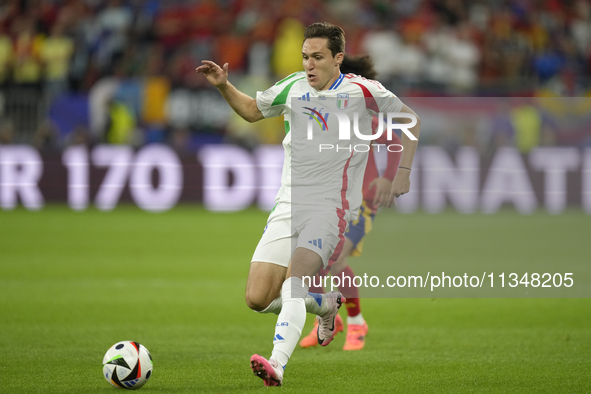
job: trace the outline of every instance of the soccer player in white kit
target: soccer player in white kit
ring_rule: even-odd
[[[362,201],[362,184],[368,153],[350,148],[359,142],[368,143],[355,134],[347,141],[339,140],[339,109],[349,113],[349,119],[353,122],[355,112],[358,116],[358,129],[363,134],[371,134],[372,115],[378,113],[407,113],[416,116],[416,125],[408,130],[417,138],[421,123],[415,113],[379,83],[351,74],[341,74],[339,68],[343,59],[345,45],[344,32],[340,27],[326,23],[314,23],[305,30],[302,51],[304,71],[295,73],[278,82],[265,92],[257,92],[256,100],[237,90],[228,80],[228,63],[221,67],[210,61],[203,61],[203,65],[197,68],[219,91],[236,113],[249,122],[254,122],[265,118],[284,115],[286,136],[283,142],[285,154],[281,187],[276,198],[277,203],[268,220],[265,230],[252,258],[246,289],[246,302],[249,307],[257,312],[278,314],[270,360],[256,354],[251,357],[251,367],[256,376],[262,378],[266,386],[278,386],[282,384],[285,367],[300,338],[307,312],[318,314],[318,342],[324,346],[331,342],[335,332],[334,322],[342,301],[340,293],[310,294],[303,278],[312,277],[322,268],[328,268],[338,257],[343,245],[347,223],[356,217]],[[391,206],[394,198],[408,192],[410,187],[409,171],[400,171],[394,179],[387,205]],[[404,148],[400,165],[411,169],[417,142],[403,136],[402,143]],[[306,126],[313,117],[321,131],[306,135]],[[319,145],[338,147],[319,152]],[[325,108],[320,109],[309,102],[321,102]]]

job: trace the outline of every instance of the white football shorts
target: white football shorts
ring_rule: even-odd
[[[279,202],[269,216],[265,229],[252,258],[251,262],[266,262],[288,267],[292,255],[297,247],[303,247],[315,252],[322,258],[323,266],[326,270],[338,258],[344,243],[344,235],[351,216],[348,211],[332,207],[303,205],[285,203]]]

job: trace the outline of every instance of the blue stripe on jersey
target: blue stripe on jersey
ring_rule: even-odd
[[[334,88],[336,90],[342,83],[344,79],[344,75],[342,73],[341,76],[340,80]]]
[[[336,87],[334,86],[337,85],[341,80],[342,82],[342,80],[344,76],[341,72],[340,75],[331,86],[329,89],[330,90],[331,90]]]

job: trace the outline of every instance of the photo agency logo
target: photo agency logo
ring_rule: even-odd
[[[344,111],[351,108],[349,94],[338,94],[336,101],[336,110],[333,108],[304,106],[301,113],[308,116],[306,133],[308,141],[313,141],[315,133],[335,132],[334,128],[338,126],[338,141],[349,141],[349,144],[338,144],[322,142],[318,144],[318,152],[346,150],[350,152],[368,152],[373,141],[380,139],[385,132],[387,141],[392,141],[393,130],[398,129],[414,142],[418,139],[408,130],[418,124],[415,114],[397,112],[377,113],[378,123],[375,131],[371,131],[371,122],[360,126],[360,113],[354,110]],[[401,152],[404,148],[399,144],[393,144],[373,143],[374,148],[379,151],[383,147],[391,152]],[[403,119],[410,119],[409,123],[398,123]],[[333,122],[329,123],[332,118]]]

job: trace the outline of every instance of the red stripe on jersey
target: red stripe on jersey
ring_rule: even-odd
[[[361,88],[365,98],[366,106],[369,109],[375,111],[376,114],[379,113],[379,108],[375,99],[369,90],[369,89],[362,84],[355,82],[350,82],[357,85]]]
[[[355,152],[351,152],[351,155],[347,161],[344,167],[342,178],[341,200],[342,204],[342,209],[345,210],[349,210],[349,203],[347,199],[346,193],[348,188],[348,178],[347,171],[351,160]]]
[[[345,239],[344,234],[347,226],[347,222],[344,218],[346,211],[349,210],[349,203],[346,194],[348,187],[348,178],[347,171],[351,160],[355,152],[351,152],[351,155],[344,166],[342,178],[341,200],[342,204],[342,208],[336,208],[338,218],[339,218],[338,226],[339,230],[339,241],[333,253],[329,259],[329,262],[326,269],[322,269],[319,271],[320,275],[327,275],[330,270],[330,268],[337,260],[344,246]]]
[[[341,253],[344,246],[345,240],[344,234],[347,226],[347,222],[344,218],[345,214],[345,210],[340,208],[336,208],[336,212],[339,219],[338,225],[339,231],[339,241],[334,251],[329,260],[327,267],[319,270],[318,274],[322,276],[328,275],[332,266],[337,260]]]

